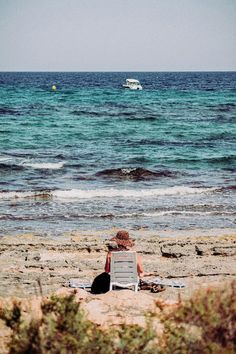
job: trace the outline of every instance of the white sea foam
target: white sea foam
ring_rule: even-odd
[[[167,210],[165,211],[154,212],[146,213],[142,213],[141,216],[150,217],[157,217],[164,216],[173,215],[194,216],[199,216],[212,215],[217,214],[216,212],[212,211],[187,211],[171,210]],[[231,213],[223,213],[227,215],[231,215]]]
[[[119,197],[124,198],[145,198],[152,197],[178,195],[182,196],[186,195],[195,194],[210,193],[216,190],[216,188],[195,188],[187,187],[181,186],[183,187],[176,187],[153,189],[142,189],[138,190],[130,189],[113,189],[115,188],[107,189],[83,190],[76,189],[72,190],[64,190],[53,191],[52,194],[55,197],[59,199],[80,199],[103,198],[115,198]]]
[[[198,188],[179,186],[174,187],[151,189],[142,189],[138,190],[132,189],[113,189],[115,188],[105,189],[83,190],[82,189],[62,190],[51,191],[23,192],[0,192],[0,199],[24,198],[47,197],[51,197],[60,200],[71,200],[101,198],[150,198],[162,196],[173,196],[177,195],[181,196],[198,194],[202,194],[211,193],[217,190],[216,188]]]
[[[174,210],[153,211],[147,212],[138,212],[119,214],[88,214],[79,215],[77,216],[83,217],[87,217],[91,218],[93,217],[110,218],[114,217],[115,218],[137,218],[144,217],[153,218],[157,217],[174,216],[184,216],[182,217],[191,216],[200,216],[202,217],[212,215],[219,215],[219,214],[219,212],[215,211],[189,211],[179,210]],[[233,214],[232,212],[224,211],[220,213],[221,216],[232,216]]]
[[[8,157],[6,157],[0,156],[0,163],[4,162],[8,162],[12,160],[12,158]]]
[[[64,165],[65,164],[61,162],[55,163],[30,163],[26,162],[28,163],[23,163],[22,165],[27,167],[31,167],[35,169],[52,169],[54,170],[62,168]]]

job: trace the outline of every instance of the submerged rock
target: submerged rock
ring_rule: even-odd
[[[117,169],[106,169],[102,171],[97,172],[95,176],[99,177],[124,180],[127,179],[135,181],[148,180],[157,178],[168,177],[173,177],[174,173],[167,170],[157,171],[151,171],[146,169],[140,168],[119,168]]]

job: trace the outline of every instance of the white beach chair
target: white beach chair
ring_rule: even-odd
[[[110,290],[112,290],[114,286],[125,288],[130,287],[134,287],[134,291],[137,292],[138,290],[139,278],[137,272],[137,259],[136,252],[132,251],[120,251],[116,252],[112,252],[111,255],[110,278]]]

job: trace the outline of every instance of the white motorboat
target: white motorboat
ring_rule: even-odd
[[[139,81],[135,79],[126,79],[126,83],[122,85],[124,89],[125,88],[133,90],[141,90],[143,89]]]

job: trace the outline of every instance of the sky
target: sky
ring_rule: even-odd
[[[236,0],[0,0],[0,71],[236,71]]]

